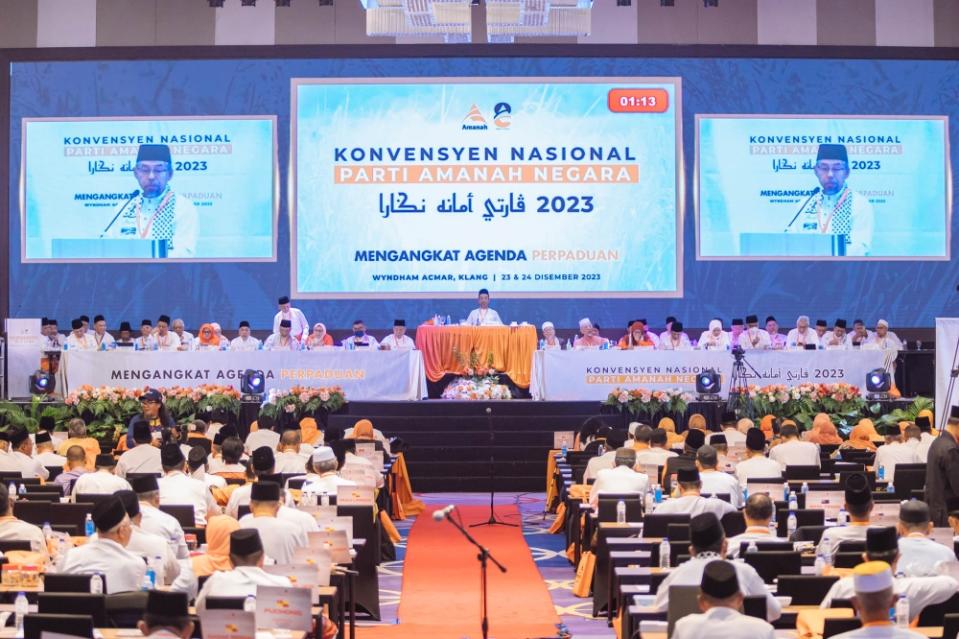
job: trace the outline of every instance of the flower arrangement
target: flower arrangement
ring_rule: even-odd
[[[610,393],[602,405],[633,416],[643,416],[649,419],[658,414],[673,414],[680,415],[686,412],[688,404],[693,398],[692,394],[678,389],[653,390],[641,388],[628,389],[616,388]]]
[[[453,354],[463,374],[448,384],[441,395],[442,399],[457,400],[505,400],[512,399],[512,394],[508,387],[500,383],[498,372],[493,366],[494,356],[492,352],[488,353],[485,360],[481,360],[479,353],[472,349],[467,356],[454,347]]]
[[[238,415],[240,410],[240,392],[230,386],[208,384],[198,387],[180,387],[176,386],[169,389],[160,389],[164,396],[165,403],[172,416],[178,421],[190,420],[203,417],[217,410],[225,411],[234,415]]]
[[[857,386],[844,383],[820,384],[804,383],[791,387],[784,385],[769,385],[761,387],[752,385],[740,390],[740,406],[744,407],[748,402],[752,402],[754,413],[760,415],[771,414],[782,419],[791,419],[808,429],[817,413],[826,413],[835,424],[840,427],[847,426],[860,417],[867,405]]]
[[[286,390],[276,389],[271,389],[260,412],[276,419],[285,414],[291,414],[297,419],[307,415],[311,415],[318,410],[323,410],[330,413],[335,412],[344,406],[347,402],[343,389],[339,386],[325,387],[303,387],[297,386]]]

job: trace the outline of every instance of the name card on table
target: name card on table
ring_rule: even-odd
[[[323,530],[308,533],[308,548],[299,550],[307,550],[313,553],[320,551],[328,553],[332,562],[338,564],[349,564],[352,560],[350,553],[350,545],[347,539],[347,533],[343,530]],[[298,562],[296,551],[294,552],[294,561]]]
[[[377,451],[373,442],[357,442],[355,445],[355,453],[358,457],[369,460],[373,465],[377,472],[382,472],[384,464],[384,455],[385,451]]]
[[[309,632],[313,626],[313,620],[311,611],[312,599],[312,588],[265,586],[259,585],[256,591],[256,626],[264,628],[272,628]]]
[[[317,524],[320,530],[344,530],[347,535],[347,540],[348,546],[352,547],[353,529],[353,518],[349,516],[334,516],[321,517],[317,517]]]
[[[766,492],[774,501],[783,499],[783,487],[782,483],[775,484],[773,483],[757,483],[747,480],[747,487],[749,495]]]
[[[264,566],[263,570],[267,573],[288,578],[294,587],[302,587],[329,586],[332,563],[329,552],[313,549],[313,563],[306,564],[302,563],[283,565]]]
[[[806,500],[805,505],[806,509],[820,509],[824,511],[824,515],[826,519],[836,519],[840,510],[843,506],[845,501],[844,491],[809,491],[806,496]]]
[[[574,431],[559,431],[554,432],[553,447],[554,450],[561,450],[564,446],[568,449],[572,449],[574,443],[575,435]]]
[[[352,505],[357,506],[372,506],[374,503],[374,496],[375,488],[367,486],[344,486],[342,485],[337,487],[337,505],[340,506]]]
[[[256,632],[255,613],[232,609],[207,609],[199,613],[202,635],[203,639],[254,639]]]
[[[339,473],[341,478],[355,483],[360,487],[364,487],[375,488],[376,484],[376,476],[375,472],[367,467],[347,464],[342,467]],[[337,504],[341,503],[338,496]]]
[[[891,503],[874,503],[872,512],[870,514],[870,523],[873,525],[886,526],[895,526],[899,520],[900,502],[893,502]]]

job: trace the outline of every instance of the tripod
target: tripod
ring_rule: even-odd
[[[489,453],[489,461],[488,463],[489,469],[490,510],[488,520],[470,525],[469,528],[490,525],[500,525],[505,526],[516,527],[519,525],[498,520],[495,515],[494,505],[495,489],[495,437],[492,420],[492,408],[487,406],[486,410],[489,437],[488,441]]]
[[[736,347],[731,351],[734,358],[731,376],[729,395],[727,401],[727,410],[734,411],[740,400],[744,399],[745,404],[744,413],[750,418],[754,417],[754,408],[752,399],[748,392],[749,373],[747,367],[754,374],[757,379],[761,378],[760,374],[745,358],[745,352],[741,347]]]
[[[503,573],[507,572],[506,568],[492,556],[488,549],[477,542],[461,524],[453,519],[449,512],[445,516],[447,520],[457,528],[469,542],[473,544],[479,551],[477,558],[480,563],[481,571],[481,613],[482,617],[481,626],[483,639],[488,639],[489,626],[487,604],[488,578],[487,580],[488,564],[490,561]],[[495,523],[504,524],[501,522],[495,521],[491,516],[490,524]],[[486,521],[482,524],[475,524],[471,527],[479,525],[486,525]],[[492,410],[487,408],[488,414]]]
[[[945,427],[952,408],[952,400],[957,378],[959,378],[959,349],[959,340],[957,340],[955,349],[950,368],[950,378],[942,411],[940,416],[939,433],[940,437],[945,431]]]

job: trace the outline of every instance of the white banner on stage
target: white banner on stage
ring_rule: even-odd
[[[947,397],[950,378],[950,373],[959,342],[959,318],[936,318],[935,393],[935,412],[937,423],[933,426],[938,428],[942,421],[942,417],[950,410],[949,406],[956,405],[959,398],[959,389],[954,390],[952,397]]]
[[[418,351],[349,351],[339,350],[298,352],[276,351],[232,352],[142,352],[115,350],[106,352],[90,351],[67,351],[63,353],[60,370],[66,393],[84,384],[130,388],[151,387],[194,387],[210,384],[231,385],[239,389],[241,376],[246,369],[263,370],[267,388],[286,389],[296,386],[342,386],[348,401],[386,401],[417,400],[426,396],[426,383],[422,354]]]
[[[680,389],[695,393],[696,374],[711,369],[722,374],[722,395],[728,394],[734,358],[731,353],[724,351],[700,351],[610,350],[564,351],[538,351],[534,354],[531,387],[532,398],[553,401],[602,401],[614,388]],[[833,383],[842,382],[864,387],[867,373],[877,368],[882,368],[895,353],[876,350],[854,351],[810,351],[788,352],[767,350],[746,352],[747,383],[762,386],[773,384],[797,385],[803,383]]]

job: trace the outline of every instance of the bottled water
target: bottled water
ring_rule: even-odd
[[[798,497],[796,493],[791,493],[788,500],[788,510],[793,511],[798,510]]]
[[[783,501],[788,502],[790,497],[790,490],[788,482],[784,482],[783,487]]]
[[[656,505],[662,503],[663,496],[662,493],[662,486],[657,483],[654,487],[654,501]]]
[[[246,596],[244,601],[243,608],[244,612],[256,612],[256,599],[254,595],[250,594]]]
[[[91,594],[103,594],[103,582],[102,577],[100,573],[96,573],[91,576],[90,585],[90,590]]]
[[[23,496],[27,493],[26,485],[22,483],[19,486],[18,490],[18,494],[19,496]]]
[[[571,339],[568,338],[566,344],[566,350],[572,350],[572,344]]]
[[[650,489],[646,491],[644,498],[644,509],[647,514],[653,512],[655,505],[655,496],[653,491],[654,490]]]
[[[329,506],[330,504],[329,494],[325,492],[321,494],[321,505],[325,507]]]
[[[157,576],[156,572],[153,567],[148,565],[144,578],[144,585],[147,586],[146,590],[151,590],[156,588],[157,584]]]
[[[561,459],[566,460],[567,456],[568,449],[565,443],[562,447],[561,452]]]
[[[546,346],[545,339],[540,339],[539,344],[539,350],[545,350],[545,344]]]
[[[895,489],[894,485],[892,481],[890,481],[887,485],[886,492],[889,493],[894,493]]]
[[[664,537],[659,546],[659,568],[670,568],[670,544],[668,538]]]
[[[880,480],[884,480],[885,473],[885,469],[883,465],[879,465],[877,472],[877,479]]]
[[[748,486],[744,486],[742,490],[743,503],[745,504],[746,501],[748,501],[749,495]]]
[[[910,604],[908,598],[905,594],[901,594],[898,599],[895,606],[895,616],[896,626],[900,628],[908,628],[910,623]]]
[[[96,531],[95,526],[90,513],[88,513],[85,518],[84,528],[86,537],[92,537]]]
[[[750,541],[747,547],[747,554],[754,553],[758,552],[758,547],[755,541],[753,540],[754,541]]]
[[[622,525],[626,523],[626,505],[624,500],[619,500],[617,504],[616,514],[617,520],[617,524]]]
[[[837,524],[841,526],[845,526],[847,524],[848,520],[847,514],[844,508],[840,508],[837,517]]]
[[[802,484],[801,488],[801,492],[804,497],[808,496],[809,488],[809,487],[808,483],[804,481]]]
[[[49,522],[45,521],[43,524],[42,529],[43,534],[48,543],[50,539],[53,535],[53,531],[51,526]]]
[[[11,481],[8,485],[8,495],[10,499],[16,499],[17,493],[16,484]]]
[[[15,624],[17,637],[24,637],[24,619],[29,611],[29,606],[27,598],[24,592],[19,592],[16,597],[14,605]]]
[[[159,555],[155,555],[150,563],[150,568],[153,570],[154,574],[155,585],[161,585],[165,583],[164,575],[165,571],[163,558]]]
[[[825,574],[825,565],[824,553],[817,550],[815,559],[814,568],[814,575],[821,576]]]
[[[797,527],[797,518],[794,512],[790,511],[787,521],[787,538],[792,539]]]
[[[445,325],[451,325],[451,316],[448,314],[447,313],[445,320]]]

